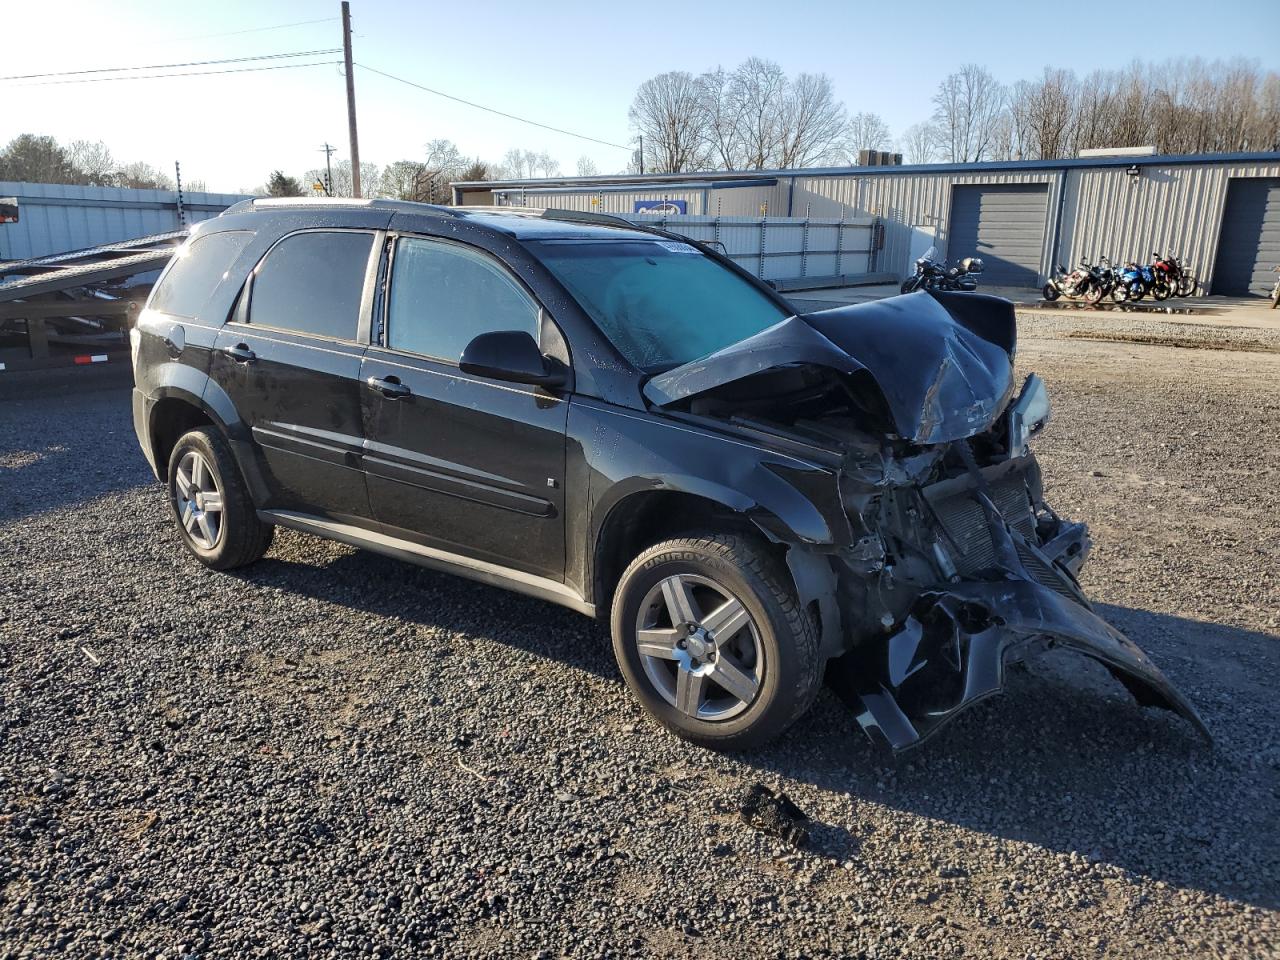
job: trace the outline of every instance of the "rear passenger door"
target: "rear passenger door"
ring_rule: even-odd
[[[229,396],[249,430],[268,487],[263,508],[319,515],[369,527],[369,502],[360,460],[363,439],[359,368],[367,340],[379,235],[377,231],[318,229],[294,232],[277,241],[251,273],[233,315],[216,339],[209,375]]]
[[[523,329],[539,340],[544,352],[568,361],[567,350],[557,328],[523,284],[495,257],[474,247],[441,238],[399,237],[392,246],[389,282],[382,319],[363,364],[366,445],[364,462],[374,515],[394,536],[494,564],[562,581],[564,572],[564,487],[566,398],[538,387],[502,382],[462,372],[457,365],[464,348],[480,332]]]

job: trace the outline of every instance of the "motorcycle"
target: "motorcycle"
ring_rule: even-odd
[[[984,264],[981,259],[974,257],[965,258],[956,265],[949,267],[940,258],[936,247],[932,246],[915,263],[915,274],[905,279],[900,286],[900,292],[904,294],[925,289],[973,292],[977,287],[977,281],[972,277],[982,273]]]
[[[1091,304],[1096,304],[1111,291],[1115,283],[1114,273],[1111,263],[1106,257],[1102,257],[1097,265],[1092,265],[1086,260],[1082,260],[1076,270],[1068,273],[1062,265],[1058,265],[1055,274],[1042,289],[1043,298],[1051,302],[1063,296],[1073,299],[1082,299]]]
[[[1118,282],[1111,292],[1112,299],[1118,303],[1140,300],[1153,291],[1155,284],[1155,277],[1151,266],[1141,266],[1134,262],[1128,262],[1119,272]]]
[[[1278,275],[1271,294],[1271,309],[1276,309],[1280,304],[1280,265],[1273,269]]]
[[[1166,296],[1171,295],[1179,297],[1191,296],[1195,292],[1196,284],[1195,278],[1191,276],[1182,263],[1175,256],[1162,256],[1154,253],[1155,261],[1153,265],[1153,271],[1168,289]],[[1157,293],[1157,299],[1165,299]]]

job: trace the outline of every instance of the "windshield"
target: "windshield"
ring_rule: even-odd
[[[657,238],[616,240],[562,240],[528,241],[527,246],[570,292],[627,360],[646,373],[663,371],[707,355],[767,329],[791,315],[762,291],[690,244]]]
[[[930,246],[926,252],[917,260],[917,262],[924,261],[935,263],[939,262],[939,253],[936,246]]]

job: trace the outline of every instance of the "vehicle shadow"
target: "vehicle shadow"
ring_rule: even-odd
[[[969,709],[919,748],[895,757],[870,744],[847,707],[825,691],[814,710],[781,739],[763,750],[732,755],[744,768],[742,781],[798,781],[853,800],[849,822],[813,824],[812,852],[837,861],[857,856],[861,840],[857,805],[867,803],[1119,867],[1123,870],[1269,908],[1280,906],[1280,850],[1273,827],[1280,818],[1280,753],[1276,741],[1278,712],[1264,689],[1267,673],[1250,668],[1268,661],[1277,639],[1268,635],[1116,606],[1100,606],[1101,614],[1143,646],[1198,706],[1218,742],[1211,748],[1176,714],[1137,705],[1100,665],[1062,650],[1010,668],[1005,694]],[[621,684],[604,625],[540,601],[359,551],[319,566],[269,558],[234,574],[250,582],[428,626],[491,638]]]
[[[133,436],[129,392],[110,382],[108,387],[47,395],[32,387],[30,394],[19,398],[0,398],[0,523],[7,523],[81,504],[99,502],[114,494],[140,489],[155,482]]]

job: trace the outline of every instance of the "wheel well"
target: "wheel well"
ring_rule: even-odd
[[[713,500],[692,494],[664,491],[632,495],[614,507],[608,515],[597,539],[594,574],[594,596],[597,609],[607,612],[611,604],[614,591],[623,572],[633,559],[650,546],[698,530],[730,531],[756,534],[760,532],[745,515]]]
[[[176,398],[165,398],[156,403],[151,416],[151,430],[152,448],[158,471],[163,479],[166,474],[171,453],[178,440],[190,430],[202,426],[213,426],[214,422],[204,411],[187,401]]]

